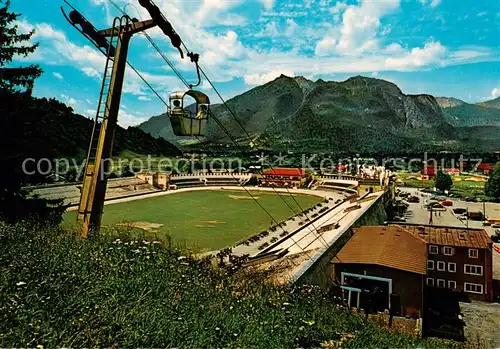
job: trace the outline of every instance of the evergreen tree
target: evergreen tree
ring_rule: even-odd
[[[15,56],[21,56],[26,57],[37,49],[38,43],[33,45],[24,43],[29,42],[35,31],[25,34],[17,34],[18,28],[15,22],[21,14],[9,12],[10,0],[0,0],[0,16],[0,87],[10,92],[16,91],[20,88],[25,88],[30,95],[35,79],[41,75],[42,71],[37,64],[23,67],[7,67],[13,60]]]
[[[500,199],[500,163],[497,163],[497,165],[494,171],[490,176],[485,186],[485,194],[489,197],[497,199]]]
[[[450,175],[446,173],[441,170],[439,170],[436,175],[435,183],[435,187],[440,190],[442,191],[449,190],[452,186],[453,184],[453,180],[452,180]]]

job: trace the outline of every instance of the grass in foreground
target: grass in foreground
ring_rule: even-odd
[[[108,205],[104,207],[103,224],[110,226],[124,223],[143,222],[163,225],[152,236],[157,235],[161,239],[167,234],[178,242],[202,251],[215,250],[230,246],[259,232],[268,229],[272,224],[272,220],[251,198],[245,191],[215,190],[200,191],[179,193],[146,199],[137,200],[124,203]],[[281,198],[274,193],[251,191],[252,196],[279,222],[297,214],[301,211],[293,199],[287,194],[280,193]],[[305,195],[295,195],[294,197],[302,209],[307,209],[322,201],[320,197]],[[67,224],[71,224],[76,221],[76,211],[65,213],[64,219]]]
[[[246,279],[240,274],[230,276],[212,268],[210,263],[181,256],[180,252],[146,241],[111,240],[110,235],[82,240],[56,228],[49,230],[24,226],[0,226],[0,347],[152,347],[181,347],[204,348],[214,347],[267,348],[317,347],[330,340],[329,348],[348,347],[354,348],[409,347],[444,347],[443,342],[414,339],[382,330],[374,324],[365,324],[361,318],[332,303],[330,298],[314,287],[291,289],[264,285],[258,278]]]

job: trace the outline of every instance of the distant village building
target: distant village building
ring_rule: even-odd
[[[435,167],[424,167],[420,172],[422,181],[423,180],[431,180],[435,178],[436,176],[436,171]]]
[[[304,169],[294,168],[274,168],[263,171],[263,172],[259,180],[259,185],[267,187],[267,186],[274,187],[300,187],[305,180],[306,174]]]
[[[163,190],[167,190],[169,188],[170,174],[166,172],[157,172],[153,174],[153,185],[158,188]]]
[[[485,175],[488,175],[492,173],[495,167],[495,165],[491,163],[482,163],[477,166],[477,171]]]
[[[461,172],[460,173],[460,169],[454,168],[446,168],[442,171],[450,175],[451,176],[459,176]]]
[[[141,171],[135,176],[138,178],[143,180],[149,184],[153,185],[153,173],[146,171]]]

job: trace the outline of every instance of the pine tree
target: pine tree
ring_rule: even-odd
[[[435,187],[438,189],[442,191],[449,190],[453,185],[453,181],[450,175],[446,173],[441,170],[439,170],[436,175],[435,182]]]
[[[38,47],[38,43],[33,45],[23,43],[29,42],[34,33],[34,30],[26,34],[17,34],[18,28],[15,22],[21,14],[9,12],[10,0],[0,0],[0,6],[3,5],[0,9],[0,87],[10,92],[14,92],[23,87],[30,94],[34,84],[35,79],[42,75],[42,71],[38,65],[31,65],[23,67],[8,67],[5,65],[12,63],[15,56],[21,56],[26,57],[34,52]]]

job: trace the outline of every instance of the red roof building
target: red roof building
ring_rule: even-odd
[[[495,165],[491,163],[482,163],[477,166],[477,170],[485,174],[488,174],[494,170]]]
[[[265,170],[262,175],[271,176],[278,176],[291,177],[289,176],[296,177],[301,177],[305,176],[305,172],[304,169],[294,168],[274,168],[266,170]]]
[[[281,187],[300,187],[304,179],[306,174],[304,169],[294,168],[272,168],[264,171],[260,179],[260,186]]]
[[[454,168],[445,168],[443,171],[448,174],[451,175],[459,175],[460,173],[460,169]]]

